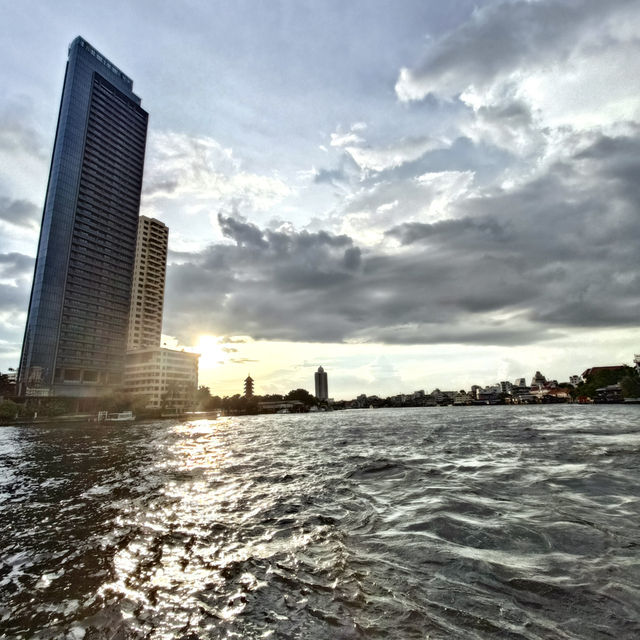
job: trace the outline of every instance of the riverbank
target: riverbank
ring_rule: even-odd
[[[105,424],[102,420],[99,422],[96,414],[78,414],[76,415],[67,415],[51,417],[25,418],[19,418],[12,420],[0,422],[0,427],[5,426],[43,426],[55,424]],[[220,411],[208,411],[204,412],[188,412],[156,415],[144,414],[138,415],[126,424],[154,421],[158,421],[196,419],[215,419],[220,415]],[[124,424],[121,422],[112,422],[108,421],[106,424]]]

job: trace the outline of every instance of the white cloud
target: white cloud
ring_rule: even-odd
[[[444,147],[447,144],[443,141],[425,137],[402,139],[388,145],[379,147],[362,145],[358,146],[351,144],[345,145],[345,149],[362,170],[379,172],[398,167],[408,162],[418,159],[427,152]]]
[[[461,132],[477,142],[481,141],[504,148],[518,157],[547,164],[560,155],[575,131],[587,131],[595,128],[606,131],[624,121],[640,121],[640,44],[635,26],[640,19],[640,5],[629,0],[602,2],[598,0],[577,0],[570,3],[553,0],[538,0],[534,2],[497,2],[475,11],[464,24],[430,43],[422,64],[401,70],[396,85],[397,96],[402,101],[421,100],[431,94],[450,101],[459,100],[469,108],[468,117],[459,121]]]
[[[175,132],[152,133],[149,137],[143,194],[143,204],[148,206],[158,199],[179,199],[184,203],[182,211],[189,211],[188,202],[199,204],[206,203],[215,210],[232,202],[258,211],[267,210],[291,193],[290,187],[276,175],[259,175],[243,170],[241,162],[235,158],[231,149],[225,148],[210,137],[195,137]]]
[[[385,231],[397,224],[411,222],[434,222],[452,215],[450,205],[458,200],[467,196],[473,186],[474,174],[469,171],[443,171],[426,173],[404,180],[383,180],[359,189],[345,200],[344,205],[334,216],[340,221],[339,232],[358,238],[359,243],[369,247],[383,242]]]
[[[331,138],[330,145],[334,147],[343,147],[364,142],[363,138],[352,132],[341,134],[343,133],[331,133]]]

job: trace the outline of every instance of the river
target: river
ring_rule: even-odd
[[[15,639],[127,639],[292,638],[324,639],[391,638],[635,639],[640,637],[640,407],[563,405],[359,410],[318,414],[235,417],[189,422],[137,423],[133,425],[62,425],[0,428],[0,637]]]

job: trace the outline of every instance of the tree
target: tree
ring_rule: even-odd
[[[640,398],[640,376],[637,374],[633,374],[624,377],[620,382],[622,393],[624,398]]]
[[[597,389],[618,383],[626,377],[633,377],[637,376],[634,369],[626,365],[610,369],[602,369],[595,372],[590,375],[585,382],[581,382],[575,390],[575,396],[582,396],[595,397]]]
[[[130,410],[132,410],[134,402],[131,394],[116,391],[116,392],[111,393],[104,396],[100,399],[100,410],[105,410],[111,412],[120,412]]]
[[[0,374],[0,396],[11,396],[15,395],[15,384],[12,382],[7,374]]]
[[[306,407],[318,404],[317,403],[317,399],[308,392],[307,390],[299,388],[291,391],[286,395],[286,400],[296,400],[302,402]]]
[[[223,405],[223,402],[220,396],[216,395],[217,396],[211,396],[208,400],[205,406],[205,410],[209,411],[221,409]]]
[[[206,410],[211,400],[210,388],[206,386],[199,386],[199,387],[196,393],[196,403],[199,410]]]
[[[19,405],[9,400],[4,400],[6,401],[0,402],[0,419],[5,420],[9,420],[14,418],[18,415],[19,411]]]

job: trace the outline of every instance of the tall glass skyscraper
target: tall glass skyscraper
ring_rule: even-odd
[[[141,99],[132,92],[133,82],[80,36],[70,45],[45,204],[19,372],[19,392],[32,396],[58,395],[80,397],[97,397],[118,387],[121,381],[125,354],[147,129],[148,115],[141,107]]]

